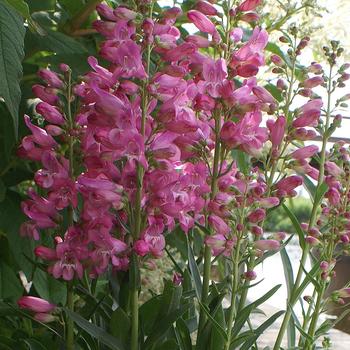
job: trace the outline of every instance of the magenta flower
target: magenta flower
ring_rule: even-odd
[[[238,10],[243,11],[249,11],[253,10],[262,3],[262,0],[245,0],[238,6]]]
[[[318,146],[314,145],[309,145],[311,146],[307,146],[300,148],[297,150],[291,153],[289,156],[294,159],[300,160],[304,159],[309,158],[316,154],[319,150]]]
[[[270,132],[270,136],[269,137],[272,144],[273,149],[278,149],[284,137],[285,132],[286,128],[286,118],[283,116],[279,116],[275,122],[268,120],[267,126]]]
[[[214,24],[212,22],[207,16],[200,12],[196,10],[190,10],[187,14],[188,19],[201,31],[205,33],[208,33],[214,36],[217,31]]]
[[[37,297],[29,296],[22,296],[17,302],[17,303],[21,309],[22,308],[30,310],[37,313],[49,313],[53,311],[56,307],[57,306],[43,299]]]
[[[259,240],[254,243],[254,247],[257,249],[264,251],[277,250],[280,248],[280,242],[276,240],[271,239],[267,239],[265,240]]]
[[[226,63],[224,59],[220,59],[216,61],[211,59],[207,59],[203,65],[203,77],[205,81],[205,87],[207,91],[212,97],[216,98],[220,96],[220,89],[224,81],[227,77],[227,70]]]

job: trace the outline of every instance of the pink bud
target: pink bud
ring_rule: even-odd
[[[325,164],[325,169],[327,172],[329,174],[335,177],[338,177],[343,175],[344,173],[343,169],[342,169],[335,163],[330,161],[326,161]]]
[[[48,313],[52,311],[56,308],[56,305],[52,304],[45,300],[37,297],[27,296],[22,296],[17,302],[20,308],[28,309],[37,313]]]
[[[255,248],[263,251],[268,250],[278,250],[280,247],[280,243],[276,240],[270,239],[266,239],[268,240],[260,240],[255,242],[254,244]]]
[[[240,28],[237,28],[233,29],[230,33],[230,38],[236,43],[242,40],[243,34],[243,30]]]
[[[36,84],[32,86],[32,90],[36,97],[37,97],[43,101],[46,102],[51,105],[56,105],[59,99],[54,90],[54,89],[49,88],[45,88],[45,87],[41,85]]]
[[[40,258],[44,260],[50,260],[52,261],[57,259],[56,251],[54,249],[45,247],[43,246],[39,246],[34,249],[34,251],[35,255]]]
[[[258,21],[260,17],[257,13],[253,12],[247,12],[249,13],[245,13],[242,15],[240,17],[241,20],[246,22],[249,23]]]
[[[262,3],[262,0],[245,0],[238,6],[238,10],[241,11],[249,11],[253,10]]]
[[[301,160],[312,157],[312,156],[316,154],[319,150],[318,146],[314,145],[311,145],[307,146],[300,148],[297,150],[291,153],[289,156],[294,159]]]
[[[276,84],[278,89],[282,90],[282,91],[287,89],[288,87],[286,83],[283,79],[278,79],[277,84]]]
[[[263,229],[259,226],[252,226],[251,229],[252,234],[254,234],[256,236],[262,236],[263,232]]]
[[[173,275],[173,284],[177,286],[181,285],[181,284],[183,280],[183,279],[182,275],[176,272]]]
[[[250,223],[256,223],[260,222],[265,219],[266,213],[264,209],[260,208],[258,208],[249,214],[247,218]]]
[[[195,7],[196,9],[205,15],[212,16],[213,16],[217,15],[217,11],[215,7],[211,4],[205,1],[201,0],[200,0],[196,3]]]
[[[280,56],[274,54],[274,55],[271,56],[271,61],[275,64],[279,66],[282,66],[283,65],[283,61]]]
[[[70,69],[70,67],[66,64],[62,63],[59,65],[59,69],[63,72],[65,73],[69,71]]]
[[[350,296],[350,288],[344,288],[339,290],[338,289],[337,294],[340,296],[338,297],[345,298],[349,298]]]
[[[324,79],[320,76],[317,76],[310,78],[304,81],[302,84],[303,87],[311,89],[320,85],[324,83]]]
[[[142,256],[144,256],[149,253],[150,249],[148,243],[143,240],[139,240],[137,241],[136,241],[133,247],[133,248],[137,255]]]
[[[312,236],[307,236],[305,239],[306,243],[312,246],[318,246],[320,243],[320,241],[316,238]]]
[[[341,235],[340,238],[341,242],[345,244],[348,244],[350,240],[348,235]]]
[[[261,198],[259,201],[259,205],[263,208],[268,209],[274,207],[276,207],[280,202],[279,198],[275,197],[268,197],[266,198]]]
[[[269,126],[268,124],[268,127],[270,131],[270,140],[274,149],[277,149],[280,145],[283,139],[285,133],[286,125],[286,118],[283,116],[279,116],[275,122],[271,125]]]
[[[337,189],[332,187],[326,192],[325,196],[329,201],[329,203],[333,206],[337,206],[340,202],[341,198],[340,194]]]
[[[138,13],[129,9],[128,8],[119,6],[113,12],[116,17],[120,19],[127,20],[133,20],[137,18],[138,14]]]
[[[215,26],[210,19],[208,19],[205,15],[200,12],[196,10],[190,10],[187,14],[188,19],[201,31],[207,33],[212,34],[217,31],[216,30]]]
[[[280,241],[282,241],[286,238],[287,234],[284,232],[278,232],[276,233],[275,233],[272,235],[273,239]]]
[[[328,262],[324,261],[323,260],[320,264],[320,268],[322,271],[326,271],[328,270],[329,266]]]
[[[288,177],[287,177],[277,182],[276,185],[277,189],[280,189],[285,191],[288,192],[295,189],[297,187],[303,184],[303,179],[301,176],[293,175]]]
[[[257,276],[256,272],[252,270],[248,270],[250,271],[246,271],[244,274],[244,278],[247,280],[252,281],[250,280],[255,280]]]
[[[59,89],[63,87],[63,83],[62,81],[55,72],[53,72],[47,69],[40,69],[38,72],[38,76],[42,79],[50,86],[54,88],[58,88]]]
[[[34,315],[34,319],[40,322],[45,323],[49,323],[54,321],[58,318],[50,314],[46,313],[37,313]]]
[[[205,48],[209,47],[211,43],[210,42],[208,39],[198,35],[188,35],[185,39],[185,41],[194,44],[196,47],[201,48]]]
[[[47,121],[54,124],[61,125],[65,123],[65,120],[62,115],[58,110],[57,108],[45,102],[41,102],[36,105],[36,109],[37,113],[41,114],[45,119]]]

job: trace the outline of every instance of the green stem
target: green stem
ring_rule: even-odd
[[[139,318],[138,311],[138,289],[136,288],[131,291],[131,313],[132,317],[131,324],[131,350],[137,350],[139,349],[138,342],[138,330],[139,326],[138,322]]]
[[[286,330],[290,320],[292,313],[292,309],[297,301],[299,296],[295,295],[295,294],[299,287],[303,274],[304,267],[308,256],[310,248],[309,246],[305,246],[303,250],[301,259],[296,278],[291,294],[288,307],[286,312],[275,343],[273,350],[279,350]],[[318,192],[320,187],[323,183],[324,179],[324,167],[326,155],[326,148],[328,140],[327,130],[328,130],[330,122],[331,100],[331,94],[332,84],[331,80],[332,74],[332,67],[331,65],[330,70],[328,88],[327,90],[328,94],[327,110],[326,119],[325,132],[323,136],[319,170],[318,183],[316,189],[316,193]],[[309,228],[313,227],[316,221],[317,212],[318,208],[318,203],[314,202],[309,223]]]
[[[215,196],[217,192],[217,183],[219,167],[220,151],[221,147],[219,134],[221,129],[221,122],[220,115],[214,115],[215,121],[215,130],[216,140],[214,152],[214,159],[212,175],[211,188],[210,199],[212,200]],[[210,247],[206,245],[204,253],[204,265],[201,298],[202,305],[206,305],[207,303],[209,291],[209,286],[211,270],[211,251]],[[201,308],[199,318],[197,344],[198,342],[198,338],[204,325],[206,320],[206,315],[205,313]]]
[[[74,140],[72,135],[72,131],[74,127],[74,122],[71,108],[72,88],[71,73],[69,70],[68,74],[67,95],[66,94],[67,102],[68,132],[69,144],[68,152],[69,164],[69,175],[72,180],[74,180]],[[74,350],[74,321],[69,317],[67,317],[66,322],[66,350]],[[67,295],[66,306],[70,311],[74,312],[74,298],[73,281],[69,281],[67,284]],[[74,226],[74,216],[73,207],[71,204],[68,208],[68,226]]]
[[[131,350],[139,350],[139,304],[139,285],[133,281],[133,285],[130,292],[131,312]],[[144,170],[141,164],[137,163],[137,187],[135,199],[134,224],[133,236],[134,242],[139,239],[141,231],[142,217],[142,212],[141,208],[143,185]],[[145,130],[147,115],[149,96],[148,98],[147,86],[149,81],[151,54],[152,49],[150,44],[147,44],[146,51],[146,67],[147,77],[142,88],[142,99],[141,106],[142,112],[140,133],[144,138],[145,134]],[[139,276],[140,272],[139,259],[135,254],[134,257],[131,261],[132,264],[131,269]],[[152,20],[154,2],[152,1],[149,7],[149,16]]]
[[[302,328],[305,332],[307,328],[311,319],[311,313],[313,310],[313,302],[310,302],[308,306],[307,312],[304,319],[302,326]],[[315,300],[316,294],[317,296],[317,291],[315,287],[311,298],[312,301]],[[301,349],[303,345],[303,337],[300,337],[298,345]]]
[[[73,350],[74,348],[74,321],[69,317],[67,317],[66,322],[66,350]],[[74,297],[73,286],[72,282],[68,282],[67,289],[67,300],[66,305],[69,310],[73,312],[74,312]]]
[[[308,333],[311,337],[313,340],[315,333],[316,329],[318,320],[321,310],[323,296],[326,288],[326,282],[325,284],[323,281],[321,290],[318,294],[315,306],[314,311],[310,325],[310,327]],[[313,346],[313,343],[310,343],[307,339],[306,341],[307,346],[306,344],[305,350],[312,350]]]
[[[238,289],[239,281],[239,273],[240,253],[241,237],[238,236],[237,245],[232,255],[233,263],[233,272],[231,290],[231,302],[229,310],[227,325],[227,341],[225,346],[225,350],[229,350],[231,343],[232,329],[233,321],[237,313],[236,310],[236,300],[237,296],[236,294]]]

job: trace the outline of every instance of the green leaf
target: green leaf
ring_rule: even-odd
[[[315,340],[326,333],[331,329],[339,322],[350,313],[350,311],[348,308],[347,310],[343,311],[339,317],[337,319],[333,320],[325,320],[319,327],[316,331],[315,334]]]
[[[293,302],[298,300],[300,296],[311,281],[310,278],[314,278],[314,276],[319,272],[320,266],[319,268],[319,263],[315,262],[315,263],[309,272],[308,272],[303,281],[298,288],[293,296]],[[303,270],[305,271],[305,269],[303,266]]]
[[[282,263],[283,266],[287,289],[288,300],[291,300],[290,299],[294,284],[294,278],[292,266],[287,252],[285,248],[285,246],[280,252]],[[288,325],[287,332],[288,343],[288,347],[291,348],[295,347],[296,338],[295,333],[295,329],[293,319],[291,318]]]
[[[126,350],[120,340],[114,337],[106,332],[102,328],[98,327],[82,317],[78,314],[72,311],[65,308],[65,311],[68,317],[70,317],[76,324],[90,335],[98,340],[103,344],[114,350]]]
[[[250,167],[250,156],[241,150],[235,149],[231,151],[232,158],[237,162],[238,169],[244,174],[248,174]]]
[[[283,97],[281,91],[274,85],[270,83],[264,86],[266,90],[268,90],[271,94],[278,102],[282,102],[283,101]]]
[[[140,288],[141,282],[140,271],[139,269],[138,258],[136,254],[132,254],[131,257],[130,261],[129,276],[130,289],[133,290],[137,290]]]
[[[176,327],[175,330],[178,341],[180,345],[180,350],[192,350],[192,344],[191,339],[190,332],[185,322],[182,318],[179,318],[176,323]]]
[[[23,73],[21,61],[24,59],[24,40],[25,30],[22,19],[15,10],[2,0],[0,0],[0,78],[0,95],[5,101],[7,107],[11,114],[13,121],[14,129],[17,137],[18,121],[19,105],[21,98],[20,81]]]
[[[157,316],[159,312],[162,300],[160,295],[159,295],[152,298],[146,302],[140,307],[140,312],[139,310],[141,324],[143,331],[145,335],[149,335],[152,331],[155,323],[157,319]]]
[[[8,239],[9,245],[15,261],[21,269],[25,272],[28,277],[31,273],[33,268],[32,264],[28,264],[28,259],[24,256],[26,255],[35,261],[34,252],[33,254],[34,247],[33,240],[25,239],[19,236],[19,229],[21,224],[25,218],[20,208],[20,204],[22,199],[18,193],[8,189],[4,201],[0,202],[0,231],[4,232]]]
[[[273,315],[254,331],[254,336],[250,337],[243,345],[240,349],[241,350],[247,350],[251,349],[251,347],[263,332],[269,327],[283,314],[284,314],[284,311],[279,311]]]
[[[33,279],[33,284],[36,290],[40,297],[56,304],[65,305],[66,301],[66,296],[67,292],[65,284],[57,280],[51,276],[40,269],[36,269]]]
[[[120,340],[126,345],[128,341],[130,332],[131,325],[130,320],[128,316],[123,309],[119,307],[119,308],[114,311],[113,311],[109,325],[110,333],[118,339]]]
[[[305,249],[305,235],[303,230],[302,229],[298,220],[292,211],[283,203],[282,206],[286,213],[289,217],[297,234],[298,234],[299,240],[299,244],[302,249]]]
[[[217,322],[212,314],[207,308],[207,307],[200,302],[199,303],[199,304],[202,310],[204,311],[208,318],[208,321],[206,322],[210,322],[215,328],[223,338],[226,342],[227,340],[227,335],[225,329]],[[226,294],[222,295],[222,299],[220,301],[220,305],[222,300],[225,295]],[[216,315],[216,312],[215,313]]]
[[[22,17],[26,18],[26,19],[30,17],[30,14],[28,4],[23,0],[5,0],[5,2],[19,13]]]
[[[176,310],[172,312],[165,317],[157,321],[154,326],[152,332],[147,339],[144,345],[144,350],[150,349],[165,337],[167,332],[176,321],[187,311],[188,311],[191,306],[190,304],[186,304],[181,306]]]
[[[22,341],[28,345],[30,350],[47,350],[47,347],[43,345],[43,344],[38,341],[34,339],[25,339]]]
[[[16,275],[16,274],[9,266],[2,262],[0,262],[0,298],[5,299],[10,299],[15,301],[21,296],[23,292],[23,288],[20,283],[19,279]]]
[[[198,300],[201,300],[202,286],[201,278],[199,270],[197,264],[195,260],[193,251],[188,239],[187,237],[188,262],[190,272],[193,279],[194,286]]]
[[[260,298],[244,307],[240,312],[234,323],[234,326],[232,332],[232,337],[233,339],[238,335],[245,323],[249,318],[253,310],[270,298],[281,286],[281,284],[275,286],[266,293],[261,297]]]

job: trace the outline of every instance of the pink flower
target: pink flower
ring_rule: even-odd
[[[225,256],[230,256],[236,241],[236,237],[233,239],[228,239],[224,236],[226,235],[219,234],[215,234],[215,235],[206,236],[205,240],[205,244],[210,247],[213,255],[216,256],[222,254]]]
[[[38,76],[44,80],[48,85],[54,88],[58,88],[59,89],[63,87],[63,83],[61,79],[58,77],[57,73],[54,72],[48,69],[40,69],[38,72]]]
[[[276,188],[283,191],[288,192],[292,191],[293,190],[297,187],[301,185],[303,182],[303,181],[302,177],[296,175],[292,175],[281,180],[276,183]]]
[[[325,169],[327,172],[329,174],[335,177],[339,177],[343,175],[344,174],[344,170],[339,167],[336,163],[330,161],[326,161],[325,164]]]
[[[40,85],[36,84],[37,85],[33,85],[32,90],[35,95],[43,101],[46,102],[51,105],[55,105],[57,104],[59,99],[54,89]]]
[[[256,223],[260,222],[265,219],[266,213],[264,209],[260,208],[258,208],[249,214],[247,218],[250,223]]]
[[[226,63],[224,59],[219,59],[215,61],[211,59],[207,59],[203,65],[203,77],[205,81],[205,86],[208,92],[212,97],[216,98],[220,96],[220,89],[223,83],[227,76],[227,70]]]
[[[57,144],[55,140],[43,129],[39,127],[32,124],[28,115],[25,115],[24,118],[26,126],[29,128],[32,133],[33,141],[39,145],[45,148],[52,148],[56,146],[57,146]]]
[[[217,14],[217,10],[216,9],[213,5],[208,2],[203,0],[199,0],[196,4],[195,7],[197,10],[206,15],[210,16],[214,16]]]
[[[270,239],[266,239],[268,240],[260,240],[255,242],[254,244],[255,248],[263,251],[269,250],[267,251],[274,250],[278,250],[280,247],[280,242],[276,240]]]
[[[48,313],[53,311],[56,307],[56,305],[52,304],[45,300],[37,297],[27,296],[22,296],[17,302],[17,303],[21,309],[22,308],[30,310],[37,313]]]
[[[266,128],[260,127],[262,116],[260,112],[254,112],[250,113],[246,113],[244,117],[236,124],[229,121],[224,124],[221,131],[221,138],[227,146],[232,148],[240,146],[246,152],[253,155],[257,155],[262,147],[264,142],[267,140],[267,133]]]
[[[81,256],[79,251],[70,245],[69,242],[63,242],[56,245],[56,252],[58,260],[54,264],[51,269],[52,275],[56,278],[62,278],[67,281],[72,280],[76,275],[80,280],[83,276],[83,267],[80,261]]]
[[[210,215],[208,219],[209,224],[212,228],[213,226],[214,231],[219,234],[226,235],[230,233],[231,229],[223,219],[216,215]]]
[[[149,253],[149,245],[143,240],[139,240],[135,242],[133,248],[137,255],[142,256],[144,256]]]
[[[238,10],[243,11],[249,11],[253,10],[262,3],[262,0],[245,0],[238,6]]]
[[[336,206],[340,203],[341,197],[341,196],[339,192],[336,188],[332,187],[326,192],[325,196],[329,201],[329,202],[332,206]]]
[[[285,133],[286,127],[286,118],[283,116],[279,116],[275,122],[270,121],[272,122],[267,123],[268,128],[270,132],[270,138],[273,148],[274,149],[278,149],[283,139]]]
[[[215,26],[210,19],[209,19],[202,13],[196,10],[190,10],[187,14],[188,19],[202,32],[212,34],[216,32],[216,30]]]
[[[300,148],[297,150],[291,153],[289,156],[294,159],[300,160],[304,159],[309,158],[316,154],[319,150],[318,146],[314,145],[311,145],[307,146]]]
[[[315,87],[323,84],[324,83],[324,79],[320,76],[316,76],[305,80],[302,84],[302,86],[306,88],[311,89]]]
[[[48,323],[53,322],[57,320],[57,317],[54,316],[50,314],[46,313],[37,313],[34,315],[34,319],[42,323]]]

